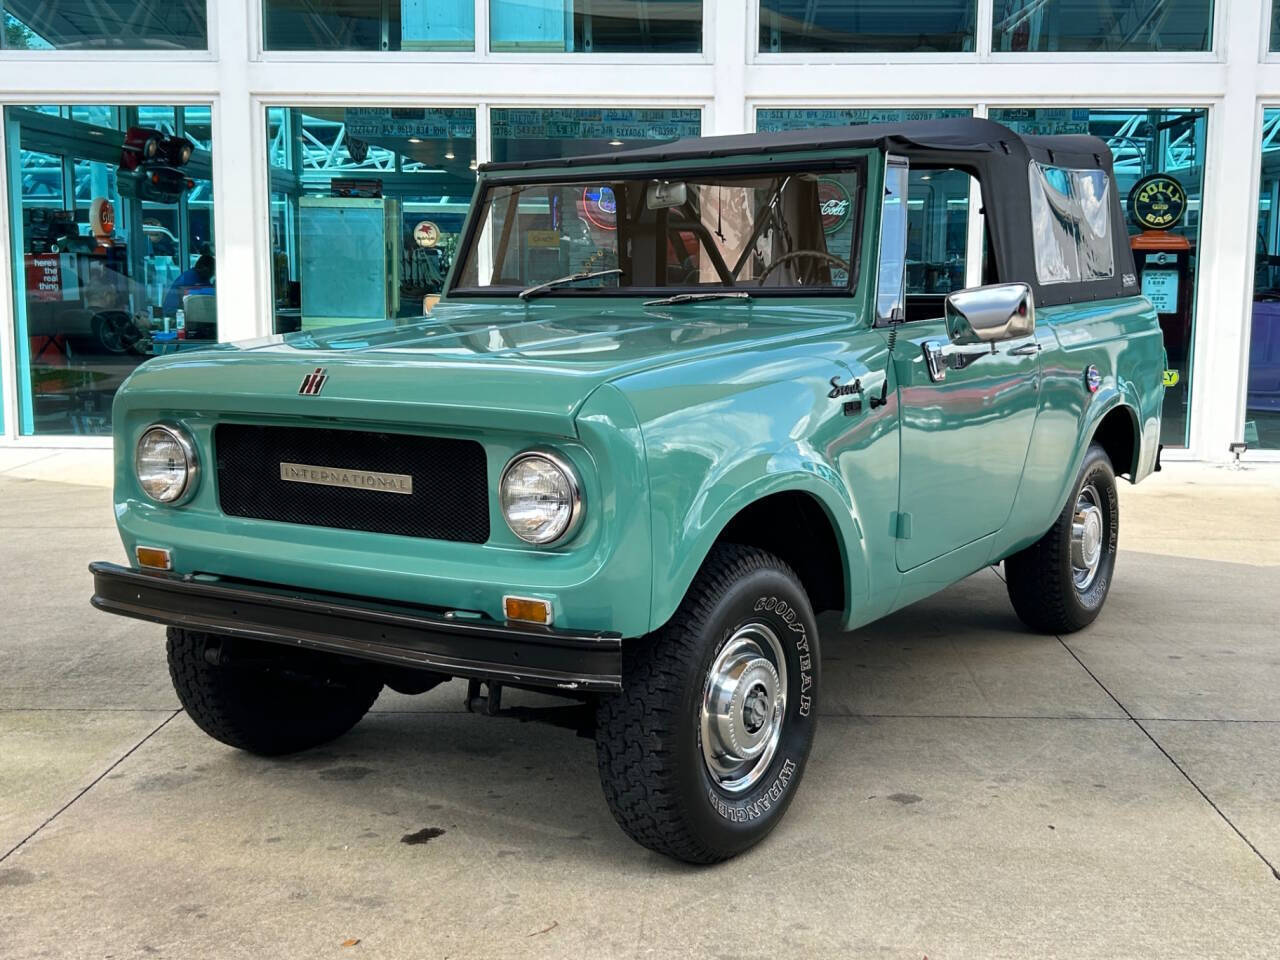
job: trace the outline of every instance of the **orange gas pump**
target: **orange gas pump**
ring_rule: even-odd
[[[1179,181],[1171,175],[1158,173],[1142,178],[1129,193],[1128,204],[1130,217],[1143,232],[1130,237],[1130,243],[1142,290],[1155,307],[1163,334],[1168,363],[1165,373],[1166,390],[1180,388],[1184,382],[1191,350],[1192,324],[1192,258],[1195,249],[1186,237],[1172,232],[1185,216],[1187,205],[1186,195]]]

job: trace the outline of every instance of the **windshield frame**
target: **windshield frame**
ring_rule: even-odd
[[[460,279],[482,225],[490,194],[494,189],[549,184],[588,184],[608,180],[666,179],[804,172],[820,173],[855,171],[858,184],[854,200],[851,260],[848,283],[839,287],[780,286],[688,284],[576,288],[572,286],[559,287],[536,299],[566,298],[583,299],[629,299],[663,297],[681,293],[748,291],[753,299],[777,298],[796,299],[852,299],[859,293],[864,275],[862,258],[867,248],[866,197],[873,150],[859,150],[799,158],[787,154],[783,160],[769,155],[741,155],[719,159],[714,162],[631,165],[620,163],[606,167],[576,168],[532,168],[528,170],[504,170],[492,175],[482,171],[445,289],[445,299],[519,300],[519,286],[459,286]]]

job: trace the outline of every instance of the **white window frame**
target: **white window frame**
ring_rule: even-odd
[[[52,63],[118,63],[143,62],[161,64],[171,63],[186,64],[194,61],[213,62],[219,60],[218,31],[220,8],[224,3],[233,8],[238,5],[232,0],[206,0],[206,33],[207,45],[205,49],[163,50],[140,49],[136,50],[0,50],[0,63],[10,61],[20,64],[34,62],[44,65]]]
[[[716,0],[704,0],[701,51],[693,53],[650,52],[598,53],[544,51],[527,53],[493,51],[490,47],[490,0],[475,0],[474,26],[475,32],[473,49],[469,51],[326,51],[322,50],[282,51],[265,49],[263,23],[266,0],[248,0],[251,15],[248,23],[250,48],[253,60],[290,63],[368,63],[371,59],[404,63],[492,63],[570,65],[586,60],[606,65],[711,64],[711,47],[715,41]]]
[[[814,53],[774,53],[759,51],[760,0],[742,0],[747,4],[750,29],[747,56],[747,63],[806,64],[816,62],[850,64],[909,64],[916,65],[970,63],[1093,64],[1102,61],[1110,64],[1185,63],[1205,64],[1223,62],[1225,55],[1221,38],[1225,25],[1227,4],[1238,0],[1214,0],[1212,19],[1213,47],[1207,51],[1143,52],[1115,52],[1105,53],[1048,51],[1002,52],[993,50],[993,27],[995,0],[976,0],[976,32],[973,51],[949,53],[890,51],[880,52]]]

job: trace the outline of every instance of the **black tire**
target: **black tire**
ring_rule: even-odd
[[[167,633],[168,662],[173,685],[186,712],[205,733],[230,746],[260,755],[282,755],[324,744],[348,731],[363,717],[381,692],[382,682],[359,671],[324,670],[328,664],[318,655],[299,658],[290,650],[278,655],[266,645],[240,641],[226,642],[228,638],[170,627]]]
[[[1089,447],[1076,482],[1061,513],[1051,528],[1040,540],[1005,560],[1007,588],[1016,614],[1028,627],[1044,633],[1061,634],[1075,632],[1092,623],[1103,607],[1114,577],[1118,539],[1119,514],[1115,472],[1106,452],[1096,444]],[[1090,579],[1081,581],[1091,566],[1078,567],[1073,552],[1073,526],[1084,501],[1083,497],[1093,499],[1100,519],[1099,556]]]
[[[628,835],[647,848],[685,862],[704,864],[726,860],[759,842],[777,825],[792,800],[804,770],[815,729],[820,681],[819,635],[808,598],[794,573],[778,558],[754,548],[720,544],[710,553],[673,618],[657,632],[623,646],[623,692],[599,700],[596,736],[598,766],[604,793],[613,816]],[[749,716],[750,691],[742,702],[741,723],[750,738],[782,717],[774,751],[762,750],[738,791],[725,788],[704,757],[701,716],[710,669],[720,658],[760,637],[760,648],[780,652],[786,671],[776,670],[773,682],[786,693],[785,708],[777,712],[766,694],[754,701],[768,712]],[[763,690],[743,671],[739,686],[745,691]]]
[[[111,310],[95,314],[91,321],[91,326],[93,338],[99,352],[112,355],[127,353],[140,336],[132,319],[126,312]]]

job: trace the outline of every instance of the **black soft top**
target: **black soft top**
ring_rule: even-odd
[[[980,181],[997,276],[1002,281],[1025,281],[1033,287],[1037,304],[1048,305],[1131,296],[1139,293],[1109,146],[1100,139],[1089,135],[1025,136],[989,119],[960,117],[882,124],[816,128],[712,137],[690,137],[664,143],[583,156],[482,164],[479,170],[491,174],[614,165],[641,165],[818,150],[872,148],[908,157],[913,167],[965,169]],[[1048,166],[1104,171],[1110,180],[1111,206],[1110,228],[1116,274],[1110,279],[1040,285],[1035,265],[1030,186],[1030,165],[1033,160]]]
[[[1071,164],[1059,159],[1057,165],[1109,169],[1111,151],[1099,138],[1081,135],[1024,137],[1003,125],[987,119],[962,117],[880,124],[814,128],[710,137],[689,137],[667,142],[574,157],[486,163],[479,170],[489,172],[595,166],[614,164],[638,164],[839,148],[880,148],[891,152],[942,151],[1025,157],[1034,153],[1055,154],[1072,158]]]

